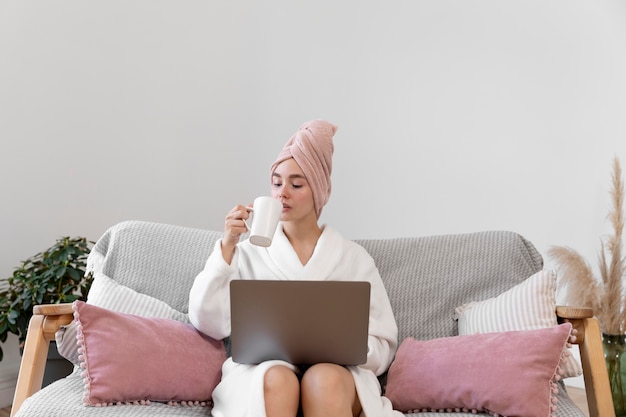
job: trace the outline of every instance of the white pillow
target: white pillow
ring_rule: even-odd
[[[556,314],[556,286],[557,276],[555,270],[542,270],[528,278],[523,282],[496,297],[484,301],[467,303],[455,309],[458,325],[459,335],[525,330],[532,330],[554,326],[558,324]],[[575,377],[583,374],[580,364],[571,355],[562,368],[563,377]]]
[[[87,303],[93,305],[121,313],[138,315],[144,317],[152,317],[172,319],[186,323],[190,323],[187,315],[173,308],[165,302],[148,295],[142,294],[132,289],[121,284],[109,277],[101,273],[96,272],[94,275],[94,280],[88,294]]]

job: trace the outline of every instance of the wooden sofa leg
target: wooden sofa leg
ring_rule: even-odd
[[[570,322],[577,331],[577,339],[575,343],[579,346],[584,378],[587,401],[590,417],[615,417],[615,413],[605,359],[601,333],[598,321],[594,316],[592,309],[567,306],[557,306],[556,311],[559,322]]]
[[[11,416],[15,415],[21,406],[24,400],[40,389],[42,384],[47,356],[50,342],[44,337],[43,330],[45,316],[35,316],[30,321],[19,373],[12,407]]]
[[[612,396],[605,361],[601,333],[597,319],[593,318],[583,319],[584,336],[579,345],[582,365],[584,372],[584,379],[590,415],[592,417],[615,417],[615,411],[613,405]]]

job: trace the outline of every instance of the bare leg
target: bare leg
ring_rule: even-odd
[[[342,366],[331,364],[317,364],[308,369],[303,376],[301,384],[301,398],[303,411],[305,417],[326,417],[330,416],[339,417],[355,417],[359,415],[361,411],[361,407],[356,390],[353,377],[349,370]]]
[[[264,377],[264,393],[266,413],[267,417],[295,417],[297,413],[300,399],[300,388],[298,378],[292,370],[284,366],[278,365],[267,370]]]

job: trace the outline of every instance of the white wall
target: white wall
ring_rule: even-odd
[[[626,7],[620,0],[476,1],[459,0],[341,1],[224,1],[110,0],[105,2],[0,0],[0,276],[9,276],[19,261],[51,245],[59,235],[81,235],[96,240],[108,226],[124,219],[141,219],[221,230],[225,213],[235,204],[268,192],[268,167],[291,134],[304,120],[323,117],[337,124],[333,195],[321,218],[351,238],[374,238],[468,232],[490,229],[512,229],[531,239],[542,253],[553,244],[573,246],[595,262],[600,236],[608,231],[606,220],[611,159],[617,154],[626,166]]]

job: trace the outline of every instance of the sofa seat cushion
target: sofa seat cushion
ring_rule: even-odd
[[[86,408],[82,403],[82,395],[83,383],[80,373],[80,368],[76,367],[74,372],[66,378],[57,381],[36,393],[25,401],[15,417],[59,417],[78,416],[101,417],[212,417],[211,407],[193,406],[174,406],[163,403],[153,402],[149,405],[118,405],[111,407],[92,407]],[[559,399],[556,417],[585,417],[568,396],[563,386],[559,384]],[[409,413],[405,416],[416,417],[475,417],[484,416],[484,414],[463,413],[445,414],[434,412]]]

